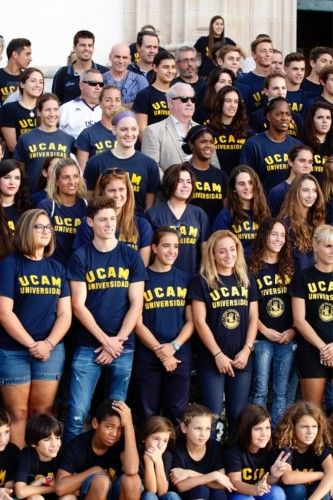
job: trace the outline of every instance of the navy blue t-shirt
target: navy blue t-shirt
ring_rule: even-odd
[[[116,138],[112,131],[107,128],[100,121],[86,128],[80,133],[75,142],[75,148],[89,153],[89,158],[93,157],[94,155],[99,154],[109,149],[113,149],[115,145]]]
[[[7,72],[6,72],[4,68],[0,68],[0,106],[6,99],[11,93],[15,92],[18,86],[20,75],[12,75]]]
[[[262,103],[263,96],[263,92],[265,77],[257,75],[251,71],[240,75],[238,77],[239,82],[246,85],[250,88],[251,94],[251,109],[247,111],[252,111],[261,107]]]
[[[213,224],[212,228],[212,232],[224,229],[230,230],[241,242],[243,247],[245,258],[249,258],[252,244],[257,235],[257,232],[259,228],[259,223],[254,220],[252,210],[244,210],[248,218],[240,224],[236,224],[230,211],[228,208],[223,208],[219,213],[216,218]]]
[[[82,282],[86,283],[87,295],[85,304],[99,326],[108,336],[116,336],[130,305],[128,294],[129,284],[145,280],[147,276],[143,262],[137,251],[124,244],[120,243],[112,250],[107,252],[101,252],[95,248],[95,244],[91,243],[77,249],[72,255],[68,264],[67,276],[69,280]],[[76,329],[77,339],[77,344],[83,346],[99,346],[98,340],[80,323]],[[123,345],[128,348],[133,348],[135,336],[131,335]]]
[[[312,167],[313,169],[311,173],[318,181],[321,187],[322,185],[324,176],[324,172],[325,164],[327,160],[329,154],[333,153],[333,143],[329,146],[328,144],[322,143],[316,143],[318,144],[313,144],[309,145],[312,147],[314,153],[313,158],[313,163]]]
[[[302,88],[298,89],[300,90],[294,91],[287,91],[287,93],[286,98],[290,105],[290,110],[295,113],[302,114],[303,116],[303,109],[306,104],[312,97],[312,95],[307,92]]]
[[[150,85],[144,89],[137,94],[134,100],[133,107],[133,111],[136,113],[140,113],[144,114],[148,116],[148,125],[159,122],[159,121],[163,120],[169,116],[169,111],[167,102],[166,97],[166,93],[157,89],[152,85]]]
[[[194,46],[197,51],[201,56],[201,64],[199,68],[199,75],[203,76],[207,76],[217,67],[209,55],[208,42],[208,36],[202,36],[195,42]],[[236,44],[231,38],[225,37],[222,44],[226,44],[235,46]],[[214,38],[213,45],[216,43],[221,42],[221,38]]]
[[[56,156],[63,157],[68,157],[72,151],[74,143],[74,138],[59,129],[53,132],[46,132],[36,128],[19,137],[18,141],[13,154],[13,158],[25,164],[25,170],[28,180],[31,192],[35,191],[38,184],[45,159]]]
[[[13,205],[3,207],[4,214],[7,221],[7,224],[9,228],[12,232],[16,232],[15,231],[16,224],[20,216],[20,214],[15,206],[15,204],[11,204]]]
[[[162,226],[167,226],[175,228],[179,232],[180,238],[179,253],[174,265],[180,269],[193,275],[197,270],[200,259],[200,244],[204,242],[208,239],[209,229],[209,222],[206,214],[201,208],[187,203],[185,211],[179,219],[177,219],[166,202],[159,202],[147,211],[147,217],[151,224],[154,230]]]
[[[332,448],[324,447],[320,454],[318,456],[314,451],[311,445],[305,452],[301,453],[296,449],[292,448],[285,448],[284,451],[290,453],[290,458],[286,461],[292,466],[292,470],[295,470],[307,472],[318,472],[323,471],[323,463],[328,456],[332,454],[333,451]]]
[[[273,217],[277,217],[288,190],[290,186],[287,181],[283,181],[271,189],[268,194],[267,199],[268,205],[270,209],[271,213]]]
[[[31,447],[28,447],[21,450],[18,455],[17,460],[17,465],[15,475],[15,482],[24,482],[22,483],[30,484],[40,476],[49,477],[55,479],[56,473],[58,469],[58,456],[49,461],[41,461],[35,448]]]
[[[224,468],[222,444],[212,439],[208,440],[205,445],[206,449],[204,456],[199,460],[194,460],[187,450],[186,441],[183,437],[179,437],[176,441],[175,445],[172,451],[173,459],[172,468],[180,468],[189,470],[193,470],[201,474],[207,474],[214,471],[218,471]]]
[[[192,280],[188,294],[189,299],[205,303],[207,312],[206,321],[214,336],[215,340],[224,354],[233,359],[238,352],[244,347],[248,327],[250,302],[258,301],[258,293],[256,283],[252,274],[250,277],[250,287],[245,287],[239,283],[235,275],[227,276],[223,276],[219,275],[219,285],[213,289],[210,288],[205,280],[201,275],[197,275]],[[198,345],[198,366],[207,369],[216,369],[215,361],[213,356],[201,341]]]
[[[265,263],[264,267],[260,270],[256,277],[259,294],[259,319],[266,327],[271,328],[282,333],[284,331],[292,327],[293,321],[291,307],[290,287],[291,277],[286,275],[283,280],[278,271],[278,264]],[[267,338],[258,331],[257,341]]]
[[[35,341],[43,340],[48,336],[56,320],[57,314],[57,305],[59,298],[70,296],[69,288],[65,273],[65,268],[57,261],[49,257],[37,261],[28,258],[19,253],[15,253],[0,262],[0,295],[10,298],[14,301],[13,311],[19,319],[23,326]],[[7,349],[24,349],[24,347],[7,334],[4,328],[0,325],[0,347]]]
[[[305,251],[300,250],[296,247],[295,236],[295,232],[291,229],[291,225],[289,217],[284,217],[284,221],[288,229],[291,246],[292,257],[293,257],[295,271],[300,271],[305,269],[313,265],[315,261],[314,258],[314,254],[312,249]]]
[[[270,469],[276,459],[276,453],[274,450],[265,448],[254,453],[244,451],[238,446],[234,446],[225,450],[224,455],[226,466],[226,473],[241,472],[241,480],[246,483],[255,486]]]
[[[321,84],[318,84],[311,81],[307,78],[304,78],[301,84],[301,88],[313,97],[316,97],[321,95],[322,94],[323,88]]]
[[[170,342],[175,339],[186,322],[185,315],[185,308],[187,304],[187,292],[191,276],[186,273],[174,267],[170,271],[164,272],[157,272],[147,268],[148,279],[145,284],[143,315],[143,323],[153,334],[160,343],[165,343]],[[156,357],[149,348],[144,345],[137,338],[136,347],[136,354],[142,357]],[[190,341],[186,341],[177,352],[177,358],[182,359],[188,358],[191,353]]]
[[[128,172],[134,192],[136,204],[136,210],[140,212],[144,212],[147,193],[156,193],[160,187],[160,181],[159,168],[155,160],[140,152],[136,151],[130,158],[122,159],[116,157],[110,149],[99,155],[96,155],[88,161],[84,173],[84,177],[86,180],[88,190],[94,190],[99,176],[108,169],[118,168]]]
[[[299,140],[288,135],[283,142],[274,142],[267,136],[265,132],[262,132],[248,140],[241,151],[240,158],[240,164],[251,166],[257,173],[267,192],[288,177],[290,168],[288,162],[288,152],[294,145],[301,144]]]
[[[37,126],[37,118],[36,109],[31,110],[26,108],[21,105],[19,101],[17,101],[10,103],[6,104],[1,108],[0,117],[0,126],[2,127],[15,128],[16,134],[16,138],[23,134],[28,132]]]
[[[17,456],[20,450],[15,444],[9,442],[3,451],[0,451],[0,488],[4,487],[6,482],[14,480],[15,471],[16,469],[16,464]]]
[[[109,447],[107,451],[101,455],[95,453],[92,447],[92,442],[94,431],[90,430],[75,437],[64,447],[59,460],[59,469],[63,470],[71,474],[78,474],[95,466],[99,466],[107,472],[113,481],[121,472],[122,466],[120,455],[124,448],[123,439],[122,439],[114,445]]]
[[[213,222],[217,214],[223,206],[223,201],[226,197],[227,193],[228,178],[224,171],[210,165],[207,170],[199,170],[189,162],[188,166],[194,174],[196,179],[195,185],[196,189],[194,194],[190,201],[190,204],[198,206],[205,211],[211,224]]]
[[[42,200],[37,207],[43,209],[48,213],[53,226],[56,238],[56,248],[53,257],[65,266],[66,266],[72,251],[74,240],[77,230],[86,214],[87,201],[81,198],[76,200],[75,204],[71,207],[62,205],[48,199]]]
[[[151,245],[152,240],[153,236],[153,231],[149,222],[145,217],[138,216],[134,216],[135,224],[137,228],[138,232],[138,239],[127,240],[125,235],[116,231],[116,236],[119,241],[128,245],[137,250]],[[81,225],[78,227],[73,244],[73,251],[80,247],[89,243],[93,240],[93,230],[88,224],[86,219],[83,219]]]
[[[226,173],[229,176],[232,169],[236,166],[240,164],[239,158],[240,158],[241,151],[245,144],[248,139],[254,135],[253,131],[249,130],[247,132],[243,137],[239,136],[234,133],[231,126],[228,126],[223,129],[216,132],[215,136],[215,140],[216,152],[220,165]]]

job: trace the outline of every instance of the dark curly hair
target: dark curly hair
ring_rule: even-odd
[[[251,256],[248,270],[256,276],[265,265],[265,255],[267,247],[267,240],[275,224],[280,223],[285,229],[285,242],[279,253],[278,264],[278,272],[284,283],[289,277],[291,278],[294,272],[293,257],[292,259],[291,248],[288,235],[288,229],[284,221],[278,218],[274,218],[270,219],[266,219],[259,227],[256,238],[253,243],[251,250]]]

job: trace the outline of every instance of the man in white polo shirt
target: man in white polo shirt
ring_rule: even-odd
[[[74,137],[77,138],[81,131],[97,122],[101,120],[102,112],[99,103],[99,96],[104,83],[102,73],[96,69],[90,69],[83,72],[80,77],[80,88],[81,94],[80,96],[65,103],[61,107],[60,129]]]

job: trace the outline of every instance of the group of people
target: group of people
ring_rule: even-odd
[[[294,52],[283,57],[267,35],[260,35],[251,43],[252,69],[246,73],[239,68],[245,51],[225,35],[224,18],[213,16],[207,37],[202,37],[192,46],[178,46],[175,55],[159,47],[159,38],[153,26],[143,26],[133,47],[121,42],[110,49],[110,69],[93,62],[94,34],[80,30],[74,37],[73,61],[56,72],[51,93],[44,93],[44,76],[39,69],[31,67],[31,42],[24,38],[11,40],[7,47],[8,65],[0,71],[0,130],[0,391],[3,409],[0,419],[0,498],[9,499],[14,486],[16,497],[37,500],[56,495],[64,500],[112,498],[173,500],[266,498],[271,500],[328,498],[333,485],[332,433],[323,411],[330,415],[333,404],[333,48],[316,46],[310,54],[311,74],[305,79],[305,56]],[[52,414],[64,417],[63,447],[60,452],[61,426]],[[224,414],[224,447],[216,441]],[[90,415],[92,430],[84,433]]]

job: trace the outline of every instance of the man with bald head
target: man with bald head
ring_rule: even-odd
[[[103,74],[104,82],[108,85],[114,85],[119,88],[122,96],[122,101],[127,107],[131,108],[134,100],[138,92],[148,86],[148,80],[143,76],[135,73],[128,70],[127,67],[131,59],[129,46],[124,43],[118,43],[112,47],[109,56],[111,66],[110,70]]]

